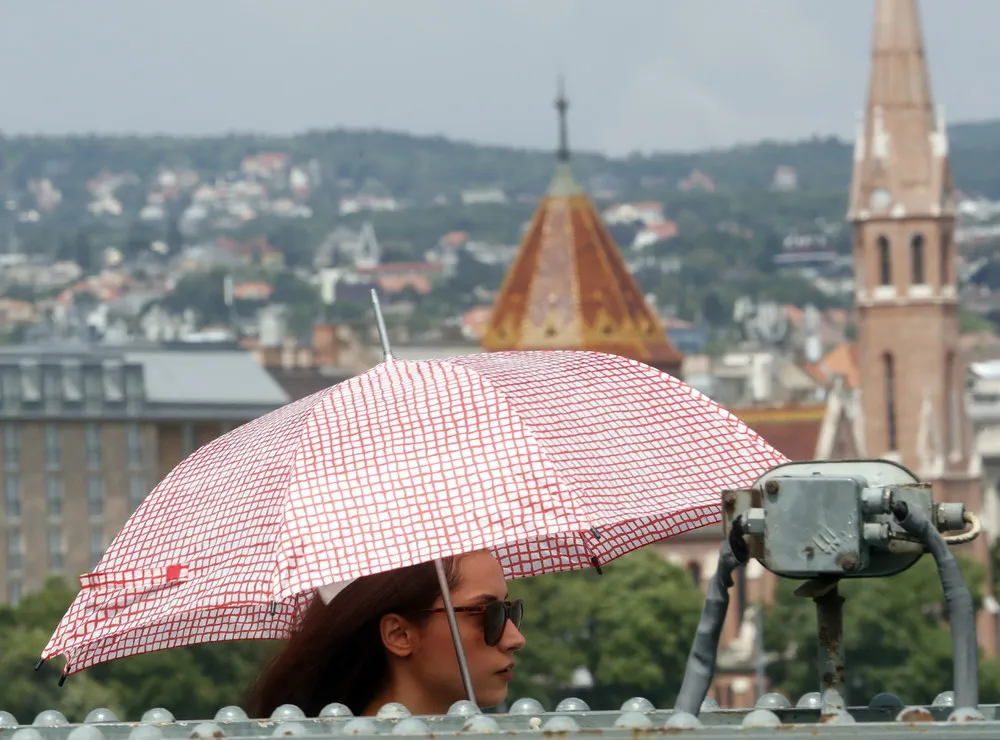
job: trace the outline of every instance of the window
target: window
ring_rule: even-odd
[[[6,368],[6,371],[0,370],[0,383],[2,383],[2,406],[5,413],[13,413],[17,411],[20,405],[21,397],[21,392],[19,371],[16,367]]]
[[[50,517],[57,518],[62,516],[64,495],[63,482],[59,476],[49,475],[46,481],[46,490],[47,510]]]
[[[197,447],[197,443],[195,425],[187,423],[182,426],[182,453],[185,457],[193,453]]]
[[[879,257],[879,272],[881,285],[890,285],[892,282],[890,244],[888,238],[884,236],[880,236],[877,241]]]
[[[925,283],[924,255],[925,241],[922,234],[915,234],[911,240],[911,257],[912,283],[915,285],[921,285]]]
[[[19,426],[14,422],[8,422],[3,424],[3,454],[4,466],[8,469],[16,469],[20,466],[21,446],[21,431]]]
[[[88,467],[92,469],[97,469],[101,467],[101,428],[99,424],[91,422],[86,424],[85,429],[86,454]]]
[[[129,482],[129,504],[131,512],[135,512],[144,500],[146,493],[146,486],[144,478],[140,476],[132,476]]]
[[[127,430],[127,447],[128,465],[132,468],[141,468],[143,455],[142,442],[142,429],[139,424],[133,423],[128,425]]]
[[[945,409],[946,443],[949,454],[957,454],[962,452],[962,390],[955,384],[955,352],[949,352],[945,359],[943,398]]]
[[[8,582],[8,603],[12,606],[16,606],[20,601],[22,597],[22,586],[20,580],[13,579]]]
[[[941,234],[940,255],[940,279],[942,287],[950,284],[952,271],[951,268],[951,237],[949,232],[945,231]]]
[[[64,568],[64,563],[63,540],[61,528],[58,526],[50,526],[48,532],[48,558],[50,571],[58,573]]]
[[[104,552],[104,533],[102,527],[92,526],[90,534],[90,556],[92,564],[95,565],[98,563]]]
[[[53,423],[48,423],[45,427],[45,461],[47,469],[51,470],[55,470],[59,469],[61,462],[61,447],[60,430],[58,425]]]
[[[104,513],[105,497],[104,482],[102,478],[98,475],[90,475],[87,479],[87,487],[88,509],[90,517],[101,517]]]
[[[7,567],[8,571],[19,571],[22,567],[22,542],[20,528],[13,527],[7,530]]]
[[[22,494],[19,476],[15,473],[9,473],[4,476],[4,508],[7,519],[16,519],[20,517],[22,512]]]
[[[891,451],[897,450],[897,438],[895,394],[894,362],[893,357],[889,352],[883,356],[886,411],[887,416],[886,420],[888,449]]]
[[[99,411],[102,399],[102,380],[100,368],[88,368],[84,370],[83,377],[84,396],[85,410],[90,413],[95,413]]]

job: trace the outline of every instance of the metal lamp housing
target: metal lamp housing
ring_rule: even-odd
[[[892,501],[905,501],[908,506],[918,509],[941,530],[963,529],[964,506],[934,504],[930,485],[919,481],[911,471],[893,461],[881,460],[792,462],[776,467],[759,478],[750,489],[723,492],[723,527],[727,538],[734,522],[739,517],[750,555],[776,575],[793,579],[883,577],[901,573],[916,563],[924,552],[923,544],[913,541],[894,519],[890,509]]]

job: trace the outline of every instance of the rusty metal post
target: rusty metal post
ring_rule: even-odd
[[[821,691],[833,689],[846,699],[845,655],[843,640],[843,607],[844,599],[839,593],[838,585],[834,583],[832,587],[813,597],[816,606],[818,633],[818,662]]]

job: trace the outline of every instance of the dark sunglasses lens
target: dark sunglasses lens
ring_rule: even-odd
[[[520,629],[523,617],[524,609],[524,605],[523,600],[517,599],[512,603],[510,611],[510,619],[516,628]]]
[[[484,616],[484,623],[485,641],[488,646],[493,646],[497,645],[502,637],[506,625],[507,617],[505,603],[498,601],[490,603],[486,606]]]

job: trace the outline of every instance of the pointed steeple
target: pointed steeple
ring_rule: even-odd
[[[935,114],[916,0],[876,0],[871,69],[866,111],[857,131],[849,217],[853,220],[865,220],[870,218],[936,216],[951,210],[951,176],[947,154],[947,137],[942,114]]]
[[[596,209],[576,179],[571,168],[566,115],[568,107],[561,80],[556,105],[559,116],[559,143],[554,177],[533,218],[498,295],[482,341],[482,347],[488,351],[555,349],[599,351],[629,357],[679,376],[682,355],[671,342],[654,310],[650,307]]]

